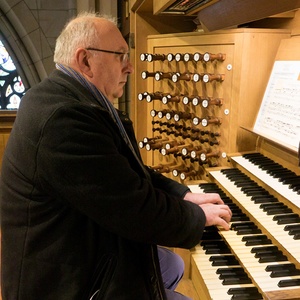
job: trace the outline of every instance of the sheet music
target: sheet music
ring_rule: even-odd
[[[278,143],[295,151],[298,151],[300,139],[300,61],[275,61],[273,68],[264,96],[254,127],[254,132]]]

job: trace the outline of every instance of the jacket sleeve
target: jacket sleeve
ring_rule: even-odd
[[[157,188],[164,190],[165,192],[178,198],[183,199],[185,195],[190,189],[186,186],[175,181],[161,174],[156,172],[148,167],[152,182],[154,187]]]
[[[162,179],[152,174],[153,183],[142,176],[136,163],[127,146],[116,130],[112,121],[107,121],[107,115],[91,105],[65,105],[55,111],[44,127],[37,154],[37,178],[42,188],[52,195],[55,200],[67,203],[99,224],[102,228],[131,240],[168,246],[190,248],[200,241],[205,224],[205,216],[203,210],[198,206],[188,201],[182,201],[182,197],[175,196],[165,192],[163,186],[165,181],[165,188],[170,189],[174,182],[169,180]],[[183,194],[185,189],[180,187],[177,191],[178,195]]]

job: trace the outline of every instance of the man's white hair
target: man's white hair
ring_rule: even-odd
[[[115,18],[105,15],[101,15],[97,13],[86,12],[82,12],[68,22],[57,39],[54,54],[54,62],[63,64],[69,66],[71,62],[74,57],[76,50],[81,47],[84,48],[90,47],[94,45],[95,41],[99,40],[99,36],[94,23],[95,18],[101,18],[113,23],[113,24],[117,26],[117,22]]]

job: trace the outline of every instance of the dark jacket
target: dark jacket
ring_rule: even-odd
[[[3,300],[87,300],[95,290],[100,289],[99,300],[156,300],[165,298],[157,256],[156,245],[190,248],[200,241],[205,222],[205,216],[201,208],[182,199],[188,188],[148,169],[152,180],[147,179],[142,169],[121,136],[117,127],[108,114],[91,94],[75,80],[59,71],[55,71],[49,78],[27,92],[21,103],[13,129],[8,142],[3,160],[1,189],[2,269],[2,288]],[[136,148],[136,142],[131,122],[125,114],[120,113],[129,136]]]

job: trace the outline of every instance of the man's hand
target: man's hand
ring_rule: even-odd
[[[226,205],[224,203],[219,194],[215,193],[209,193],[205,194],[188,192],[185,196],[184,200],[192,202],[200,206],[203,210],[205,214],[206,218],[206,226],[210,226],[215,225],[223,227],[225,230],[229,230],[230,226],[229,225],[232,215],[230,208]]]
[[[206,226],[210,226],[215,225],[223,227],[226,231],[230,229],[229,221],[230,222],[232,215],[230,208],[226,205],[206,204],[202,204],[204,205],[200,205],[204,212],[206,217]]]
[[[208,194],[200,193],[195,193],[189,192],[185,195],[184,200],[186,200],[192,202],[198,205],[207,204],[205,203],[220,204],[225,204],[219,195],[220,194],[214,193],[206,193]]]

